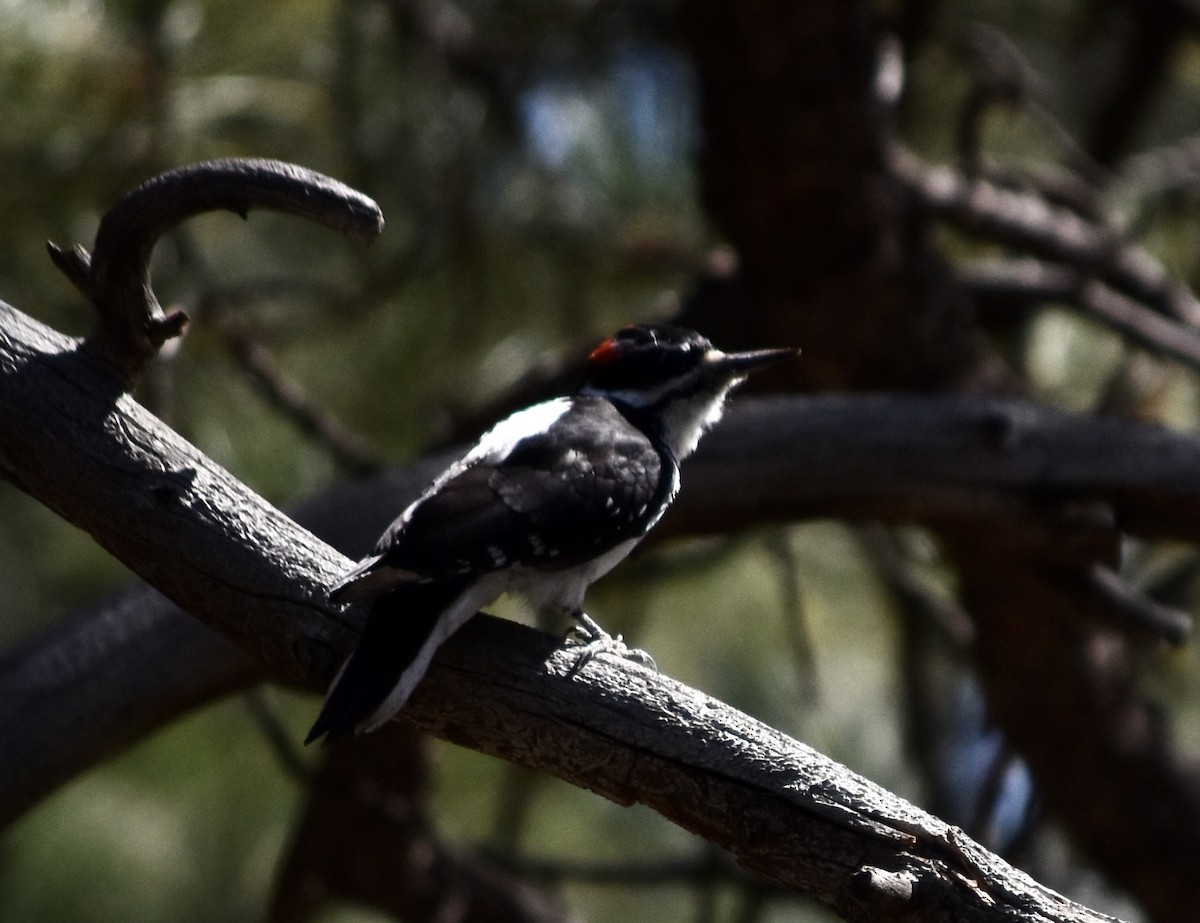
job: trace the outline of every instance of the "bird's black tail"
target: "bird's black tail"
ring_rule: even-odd
[[[400,586],[375,598],[372,602],[362,637],[330,689],[320,713],[305,740],[306,745],[325,735],[327,743],[353,734],[360,723],[382,705],[430,637],[441,614],[465,588],[465,583],[449,581],[425,584],[414,583]]]

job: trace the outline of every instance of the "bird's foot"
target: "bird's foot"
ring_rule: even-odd
[[[568,675],[573,676],[582,670],[584,666],[599,654],[606,653],[630,660],[657,672],[658,668],[652,656],[642,649],[630,648],[624,641],[621,635],[614,637],[602,629],[592,618],[582,611],[572,613],[575,624],[567,635],[568,642],[578,646],[578,656]]]

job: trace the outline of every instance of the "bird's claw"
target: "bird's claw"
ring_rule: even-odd
[[[647,651],[627,646],[621,635],[613,636],[607,633],[585,612],[572,613],[576,623],[568,633],[567,639],[569,643],[578,646],[577,657],[568,674],[569,677],[577,674],[595,657],[600,654],[610,654],[635,662],[656,672],[659,671],[653,657]]]

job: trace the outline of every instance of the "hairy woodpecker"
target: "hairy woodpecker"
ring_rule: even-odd
[[[587,587],[623,559],[664,513],[679,489],[679,461],[693,452],[704,430],[720,419],[726,395],[750,373],[795,353],[788,348],[724,354],[696,332],[662,325],[623,327],[588,356],[584,386],[574,396],[554,399],[518,411],[491,428],[464,457],[450,466],[381,536],[373,553],[349,572],[329,594],[335,604],[374,598],[361,641],[336,677],[305,743],[375,730],[401,708],[428,667],[435,650],[476,612],[507,591],[523,595],[536,607],[548,606],[574,616],[584,639],[600,645],[614,644],[581,609]]]

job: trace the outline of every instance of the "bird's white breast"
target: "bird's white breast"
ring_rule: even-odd
[[[620,543],[597,557],[574,567],[552,570],[533,568],[517,568],[512,571],[509,580],[508,591],[524,596],[535,609],[551,608],[569,612],[580,608],[588,586],[609,571],[629,554],[642,537],[638,536]]]

